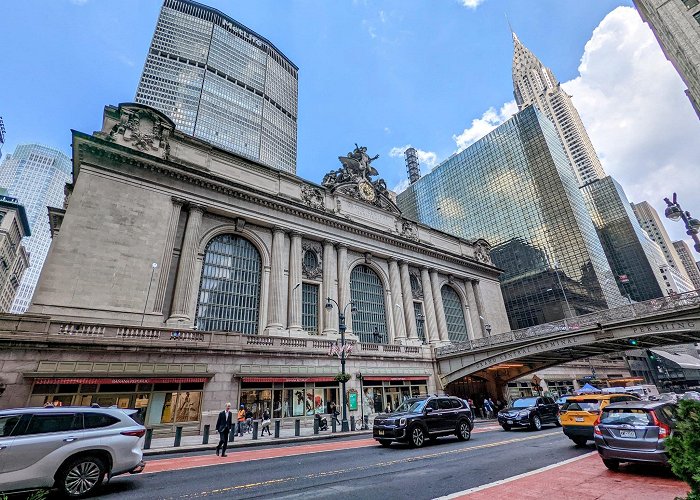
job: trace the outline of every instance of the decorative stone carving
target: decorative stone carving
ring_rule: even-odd
[[[235,219],[235,228],[237,232],[242,232],[246,225],[246,220],[240,217]]]
[[[401,236],[416,241],[419,239],[418,232],[416,224],[404,219],[398,219],[396,223],[397,231]]]
[[[372,177],[378,175],[377,170],[370,164],[380,156],[378,154],[373,157],[368,156],[366,147],[355,144],[356,148],[345,156],[338,157],[343,166],[337,170],[332,170],[325,175],[322,181],[322,185],[328,188],[333,192],[339,192],[396,214],[401,213],[392,199],[383,179],[373,180]]]
[[[321,210],[325,210],[324,196],[321,190],[308,185],[302,185],[301,190],[302,201],[308,206],[314,209]]]
[[[473,243],[474,249],[474,258],[479,262],[487,264],[491,264],[490,252],[491,248],[490,244],[486,240],[482,239],[478,239]]]
[[[119,120],[109,132],[103,131],[97,134],[106,140],[134,148],[147,153],[156,155],[167,160],[170,154],[170,147],[168,139],[172,133],[175,125],[162,115],[153,109],[136,104],[123,104],[118,107]]]
[[[302,273],[304,278],[314,280],[320,280],[322,277],[323,265],[322,250],[322,246],[319,242],[307,240],[302,240]],[[306,252],[313,252],[315,256],[315,266],[309,266],[305,258]]]
[[[419,272],[414,270],[409,270],[409,277],[413,299],[422,300],[424,296],[423,294],[423,290]]]

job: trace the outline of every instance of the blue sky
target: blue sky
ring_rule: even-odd
[[[389,153],[410,144],[424,151],[423,171],[456,151],[460,134],[465,145],[508,117],[499,110],[513,99],[511,72],[512,46],[506,15],[522,41],[569,87],[608,173],[616,175],[634,202],[647,198],[660,210],[659,188],[677,190],[689,209],[700,215],[700,207],[690,186],[661,185],[654,181],[656,174],[669,183],[669,173],[693,174],[692,152],[675,144],[687,138],[670,134],[665,119],[697,139],[700,125],[683,94],[682,83],[635,12],[630,9],[631,1],[611,0],[438,0],[350,1],[306,0],[302,1],[262,0],[241,2],[205,0],[210,4],[269,39],[299,67],[298,175],[318,183],[325,172],[338,167],[337,156],[345,154],[355,142],[367,146],[370,153],[381,155],[375,165],[390,187],[398,186],[406,176],[403,158]],[[70,153],[70,129],[91,132],[100,128],[103,105],[132,101],[162,2],[153,0],[24,0],[3,2],[0,24],[4,46],[0,72],[0,112],[7,129],[5,155],[18,143],[39,142]],[[629,59],[624,47],[634,51],[635,40],[643,40],[647,53],[638,54],[640,68],[630,68],[621,76],[609,72]],[[665,128],[667,135],[654,151],[658,158],[643,150],[645,143],[629,143],[629,136],[658,137],[656,126]],[[623,93],[618,84],[639,87],[641,105],[618,104]],[[605,117],[616,116],[615,124],[626,123],[625,140],[617,140]],[[667,76],[652,97],[642,94],[660,85],[646,80],[660,72]],[[681,230],[669,227],[675,238],[683,237]],[[597,27],[600,39],[589,44]]]

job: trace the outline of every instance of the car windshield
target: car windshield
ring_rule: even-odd
[[[600,410],[600,401],[591,400],[593,401],[570,401],[565,405],[564,410],[569,411],[589,411],[594,412]]]
[[[652,424],[653,421],[650,414],[640,409],[621,408],[617,409],[606,409],[602,414],[600,423],[614,425],[626,424],[634,426],[646,426]]]
[[[511,403],[511,408],[517,409],[518,408],[526,408],[534,406],[536,406],[537,400],[537,398],[525,398],[521,399],[517,399]]]
[[[407,400],[394,410],[394,413],[421,413],[425,404],[427,400],[412,400]]]

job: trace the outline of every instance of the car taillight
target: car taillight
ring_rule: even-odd
[[[145,429],[138,429],[140,430],[121,431],[120,435],[121,434],[127,436],[141,437],[145,435],[146,431]]]
[[[654,411],[651,411],[650,414],[653,420],[653,424],[659,428],[658,435],[659,440],[669,437],[671,431],[670,426],[664,423],[659,421]]]
[[[594,434],[600,436],[602,436],[602,433],[598,425],[595,425],[594,428]]]

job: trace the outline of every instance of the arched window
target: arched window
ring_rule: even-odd
[[[351,299],[357,309],[352,318],[353,333],[357,335],[361,342],[377,343],[387,343],[386,330],[386,316],[384,296],[384,288],[380,279],[372,269],[365,265],[358,265],[352,270],[350,278]],[[374,335],[375,327],[379,335]]]
[[[204,256],[197,309],[196,323],[198,328],[202,330],[238,332],[248,334],[258,334],[261,274],[261,257],[257,250],[248,240],[232,234],[223,234],[212,239],[207,245]]]
[[[449,340],[457,342],[467,340],[467,328],[461,302],[458,295],[452,287],[446,285],[441,288],[441,293],[446,320]]]

